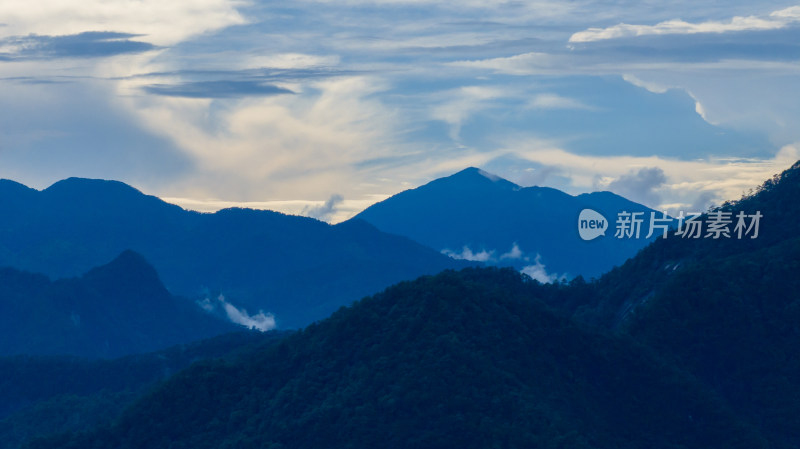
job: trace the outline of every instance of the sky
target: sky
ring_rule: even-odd
[[[121,180],[145,192],[194,210],[211,211],[230,206],[265,208],[337,222],[384,198],[474,165],[524,186],[543,185],[575,194],[607,189],[657,209],[694,211],[738,197],[800,158],[800,4],[782,1],[574,1],[300,0],[285,2],[254,0],[36,0],[4,0],[0,5],[0,176],[40,189],[71,176]]]

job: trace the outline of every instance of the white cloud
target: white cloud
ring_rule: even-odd
[[[333,194],[323,204],[319,204],[312,206],[310,206],[303,210],[303,215],[323,221],[328,221],[331,217],[335,215],[340,204],[343,202],[344,198],[338,194]]]
[[[455,259],[474,261],[485,262],[489,262],[492,258],[494,251],[490,251],[482,250],[476,253],[472,251],[469,247],[464,245],[461,252],[457,252],[447,249],[442,250],[441,252],[446,255]]]
[[[658,83],[645,81],[640,79],[634,75],[628,74],[623,74],[622,76],[624,80],[634,85],[645,89],[653,93],[662,94],[667,92],[671,87],[662,85]]]
[[[476,144],[460,137],[462,126],[479,113],[518,114],[531,88],[513,89],[527,80],[508,83],[493,74],[534,75],[623,75],[631,83],[660,94],[672,88],[688,91],[695,101],[695,111],[709,122],[745,128],[769,120],[776,131],[775,146],[800,140],[795,92],[800,66],[796,61],[721,60],[693,62],[658,61],[563,51],[570,31],[598,23],[662,23],[680,9],[693,8],[687,26],[759,26],[757,20],[710,21],[708,17],[750,16],[753,7],[743,2],[723,5],[684,3],[656,9],[592,3],[490,1],[446,2],[442,0],[346,0],[326,3],[298,2],[296,17],[282,16],[268,8],[246,8],[250,3],[232,0],[122,1],[8,0],[0,3],[0,20],[9,24],[0,28],[0,35],[66,34],[97,30],[144,34],[135,39],[167,46],[197,38],[196,42],[144,54],[119,56],[102,60],[0,62],[0,77],[62,77],[81,80],[97,95],[84,97],[75,107],[83,111],[123,110],[127,121],[168,144],[151,154],[176,146],[187,162],[187,173],[163,175],[139,169],[140,188],[168,197],[186,207],[207,211],[231,206],[264,207],[300,215],[332,192],[341,192],[347,199],[337,204],[329,220],[342,221],[377,199],[468,166],[482,165],[503,153],[530,156],[530,146],[496,148],[507,133],[530,131],[523,129],[477,129],[484,141]],[[553,159],[547,168],[572,177],[573,188],[589,189],[597,173],[614,180],[631,170],[664,162],[669,183],[661,189],[663,201],[691,203],[696,191],[711,191],[713,182],[724,183],[715,197],[724,197],[765,174],[752,168],[759,161],[688,161],[683,165],[663,154],[661,158],[590,159],[596,166],[582,165],[589,160]],[[284,85],[299,94],[279,97],[217,100],[158,97],[144,93],[141,86],[155,83],[175,84],[187,81],[185,71],[274,68],[285,70],[333,67],[369,75],[336,78],[328,81],[293,80]],[[601,97],[575,96],[560,90],[565,96],[541,92],[526,105],[547,114],[554,110],[580,110],[603,104]],[[25,139],[42,139],[64,154],[56,121],[72,123],[49,112],[27,119]],[[2,98],[17,97],[14,106],[29,103],[32,109],[53,110],[49,89],[31,84],[17,90],[4,81]],[[775,24],[797,21],[800,6],[755,18]],[[21,138],[13,124],[0,128],[0,142],[7,148]],[[3,163],[4,176],[41,177],[44,170],[25,170]],[[115,177],[135,170],[122,163],[100,173]],[[83,170],[88,161],[68,167],[80,175],[97,174]],[[108,142],[97,139],[86,144],[110,152]],[[401,96],[420,99],[411,106],[394,102]],[[249,21],[253,24],[213,35],[217,31]],[[375,8],[349,8],[353,3],[375,3]],[[430,120],[447,123],[450,140],[440,132],[441,124]],[[53,161],[56,149],[35,161]],[[408,6],[416,14],[397,14],[398,8]],[[766,73],[786,76],[784,81],[762,77]],[[505,57],[521,47],[530,53]],[[723,176],[725,164],[733,164],[729,176]],[[421,135],[435,127],[436,136]],[[551,136],[564,146],[564,136]],[[86,127],[97,126],[88,116]],[[738,173],[739,164],[749,167]]]
[[[484,262],[492,264],[508,260],[519,260],[528,261],[529,259],[520,248],[515,241],[510,250],[495,258],[496,250],[489,250],[483,249],[479,252],[475,252],[466,245],[463,246],[460,253],[449,249],[445,249],[440,252],[455,259]]]
[[[682,68],[674,67],[663,67],[661,71],[653,68],[631,72],[623,79],[652,91],[656,88],[679,88],[688,94],[695,102],[695,112],[710,124],[721,127],[721,132],[728,130],[765,134],[778,147],[800,140],[800,128],[797,123],[800,118],[800,104],[788,93],[800,88],[800,65],[793,63],[752,63],[752,68],[744,70],[743,66],[725,68],[721,62],[711,66],[688,65]]]
[[[658,190],[662,203],[649,205],[659,210],[670,204],[692,204],[705,192],[712,192],[715,198],[725,200],[736,200],[749,190],[758,186],[775,174],[787,169],[800,158],[800,144],[783,146],[772,159],[714,158],[687,161],[658,156],[643,157],[614,155],[606,156],[580,155],[533,140],[526,143],[524,139],[509,145],[518,157],[544,165],[556,167],[570,179],[571,185],[561,187],[569,193],[576,194],[594,190],[600,186],[597,179],[604,180],[605,185],[649,167],[657,167],[664,175],[663,183],[657,181]]]
[[[584,54],[552,54],[532,52],[508,57],[456,61],[445,64],[449,67],[516,76],[567,76],[576,75],[597,76],[604,75],[621,76],[625,81],[654,93],[665,93],[671,89],[681,89],[695,101],[694,112],[710,124],[743,132],[753,132],[767,135],[775,145],[780,146],[800,140],[800,105],[786,92],[794,92],[800,85],[800,64],[796,61],[778,61],[743,59],[731,59],[688,61],[656,61],[638,58],[615,60]]]
[[[501,260],[508,259],[516,260],[517,259],[522,259],[523,253],[519,247],[516,242],[512,246],[510,251],[501,255],[500,258]]]
[[[340,57],[336,55],[316,55],[300,53],[275,53],[277,54],[252,56],[248,57],[240,66],[240,68],[246,69],[267,67],[265,68],[288,69],[301,69],[336,66],[340,63]]]
[[[545,265],[541,263],[541,256],[537,254],[534,264],[526,266],[521,270],[521,272],[542,283],[551,283],[559,279],[559,276],[555,274],[551,274],[546,271]]]
[[[431,109],[431,115],[433,119],[441,120],[451,125],[450,137],[456,141],[460,140],[460,132],[462,124],[471,116],[475,113],[481,110],[492,106],[492,100],[505,97],[509,94],[502,89],[496,87],[476,86],[467,86],[447,91],[439,95],[444,99],[439,105],[435,106]]]
[[[562,109],[585,110],[593,110],[593,107],[575,99],[561,96],[556,94],[548,93],[540,94],[533,97],[528,104],[529,107],[536,109]]]
[[[172,197],[165,196],[161,199],[167,202],[178,205],[185,209],[209,213],[228,208],[245,208],[277,211],[291,215],[304,215],[309,209],[320,206],[320,201],[306,200],[284,200],[262,201],[229,201],[214,199],[207,199]],[[354,216],[373,204],[387,199],[390,195],[367,195],[359,199],[345,199],[336,205],[332,214],[325,219],[330,223],[334,224],[342,222]]]
[[[120,0],[82,0],[78,2],[69,0],[38,0],[34,2],[22,0],[4,0],[0,5],[0,17],[8,25],[0,28],[0,36],[37,34],[42,35],[62,35],[75,34],[87,31],[111,31],[145,35],[141,39],[157,45],[172,45],[192,36],[217,30],[228,26],[245,23],[245,19],[236,9],[245,2],[234,0],[140,0],[136,1]]]
[[[264,332],[275,329],[276,325],[275,317],[271,314],[267,314],[261,311],[254,315],[249,315],[245,309],[239,309],[227,301],[224,296],[220,294],[214,302],[208,298],[198,302],[198,305],[209,313],[215,312],[220,307],[231,322],[241,325],[247,328]]]
[[[556,55],[540,52],[530,52],[508,57],[503,57],[473,60],[465,60],[446,63],[447,66],[460,68],[483,69],[494,71],[498,73],[521,76],[553,73],[554,74],[567,70],[579,71],[581,67],[570,64],[567,57],[562,55]]]
[[[359,188],[353,185],[353,164],[367,160],[391,155],[394,149],[393,138],[395,123],[392,111],[370,96],[383,88],[375,79],[364,77],[341,77],[319,82],[311,82],[301,94],[216,101],[207,99],[179,98],[135,95],[137,81],[133,79],[124,91],[135,93],[122,99],[142,124],[153,132],[169,139],[196,163],[198,172],[196,177],[178,180],[169,197],[236,197],[241,201],[254,201],[266,198],[307,198],[329,193],[331,188],[350,185],[352,190],[341,193],[349,197]],[[241,185],[248,186],[243,192]]]
[[[744,31],[759,31],[781,29],[800,21],[800,5],[776,11],[766,17],[748,16],[736,16],[727,21],[711,21],[692,23],[677,19],[670,20],[661,22],[655,25],[634,25],[622,23],[608,28],[591,28],[587,30],[575,33],[569,38],[569,42],[580,43],[619,38],[652,35],[715,33],[739,32]]]

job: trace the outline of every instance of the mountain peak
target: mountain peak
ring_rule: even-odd
[[[29,187],[23,184],[7,179],[0,179],[0,201],[5,202],[3,203],[24,204],[32,200],[39,192],[35,189]]]
[[[127,198],[139,196],[145,196],[142,192],[127,184],[119,181],[72,177],[56,182],[41,192],[48,195],[61,196],[80,196],[94,199],[123,197]]]
[[[134,187],[121,181],[72,177],[57,182],[40,192],[46,204],[57,209],[70,204],[74,206],[100,208],[109,211],[113,210],[122,213],[131,213],[144,218],[160,211],[174,213],[182,210],[179,206],[167,203],[155,196],[146,194]]]
[[[74,189],[75,188],[80,188],[103,187],[114,186],[118,188],[124,188],[139,191],[123,182],[114,180],[110,180],[93,178],[70,177],[54,183],[45,190],[55,189],[56,190],[68,188]]]
[[[86,273],[84,279],[93,281],[98,285],[115,289],[128,289],[160,296],[168,295],[166,289],[162,283],[154,267],[140,254],[131,250],[125,250],[113,260],[107,264],[93,269]]]
[[[475,167],[469,167],[450,176],[438,179],[430,183],[431,185],[435,183],[438,184],[445,183],[450,184],[455,183],[460,187],[479,187],[484,188],[488,187],[495,188],[499,188],[511,190],[519,190],[520,186],[494,174]]]
[[[31,191],[35,191],[35,190],[21,183],[8,179],[0,179],[0,191],[4,191],[7,190],[24,192]]]
[[[493,181],[503,179],[498,176],[493,174],[476,167],[468,167],[453,175],[455,176],[463,174],[472,176],[477,175],[483,176]]]

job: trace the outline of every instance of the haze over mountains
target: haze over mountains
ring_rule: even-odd
[[[573,449],[596,448],[699,448],[762,447],[760,436],[686,374],[666,365],[631,340],[602,336],[579,328],[553,313],[534,297],[539,287],[510,270],[481,269],[438,274],[395,286],[274,345],[254,349],[235,360],[194,366],[169,380],[129,408],[115,425],[90,434],[56,437],[31,448],[224,448],[408,448],[567,447]]]
[[[0,265],[46,274],[53,278],[77,276],[114,258],[125,250],[135,250],[154,266],[167,288],[173,293],[194,298],[201,296],[214,300],[220,293],[233,303],[255,315],[259,310],[274,314],[279,327],[299,327],[327,316],[341,306],[402,280],[468,265],[405,238],[383,233],[363,221],[354,221],[333,226],[313,219],[260,210],[226,209],[210,215],[184,210],[119,182],[72,178],[57,183],[40,192],[9,180],[0,180]]]
[[[609,235],[591,242],[580,240],[576,231],[578,212],[587,206],[612,218],[620,210],[650,212],[647,208],[605,191],[573,197],[557,190],[540,187],[523,188],[472,167],[454,175],[402,193],[373,206],[346,222],[334,226],[312,219],[263,210],[227,209],[211,214],[187,211],[119,182],[70,178],[38,191],[9,180],[0,180],[0,266],[10,266],[58,278],[77,276],[116,257],[125,250],[134,250],[152,264],[169,290],[178,295],[209,300],[205,304],[216,307],[220,293],[229,302],[253,315],[274,316],[277,326],[284,328],[300,327],[327,316],[341,306],[400,281],[450,268],[460,268],[479,263],[510,265],[544,282],[578,275],[595,276],[621,263],[648,242],[644,238],[618,240]]]
[[[153,388],[128,397],[124,411],[101,396],[84,396],[74,408],[107,415],[92,431],[87,424],[59,424],[56,436],[27,416],[52,416],[68,408],[69,400],[41,402],[36,412],[17,411],[13,423],[25,449],[114,448],[200,448],[423,447],[430,448],[539,447],[661,449],[720,448],[792,449],[800,439],[800,297],[800,236],[800,163],[763,185],[754,196],[721,206],[720,211],[763,215],[758,238],[688,239],[674,233],[651,244],[621,266],[590,283],[580,277],[567,283],[540,284],[512,269],[466,268],[404,282],[364,299],[303,330],[275,340],[258,342],[235,355],[194,365]],[[9,369],[25,361],[1,360],[0,366]],[[0,433],[12,423],[0,420]]]
[[[68,355],[110,358],[162,349],[172,345],[190,342],[242,329],[232,323],[205,312],[192,300],[172,296],[163,286],[153,268],[138,254],[127,250],[110,263],[91,270],[81,277],[51,281],[43,275],[23,272],[10,268],[0,268],[0,330],[0,355]]]
[[[655,242],[623,265],[591,283],[579,278],[569,283],[541,284],[511,269],[470,268],[404,282],[366,299],[274,344],[266,344],[229,359],[192,366],[134,402],[117,421],[92,432],[57,435],[31,443],[27,448],[204,448],[421,447],[432,448],[539,447],[660,449],[719,448],[791,449],[800,441],[800,297],[800,238],[797,233],[800,220],[800,163],[767,183],[754,196],[720,207],[722,212],[763,214],[759,238],[687,239],[673,233]]]
[[[420,187],[403,192],[369,207],[354,218],[366,221],[385,232],[405,236],[430,247],[457,257],[515,267],[544,282],[581,275],[586,278],[597,277],[631,257],[649,242],[645,237],[648,232],[651,209],[609,192],[597,192],[575,196],[547,187],[523,187],[476,168],[468,168],[451,176],[438,179]],[[591,241],[583,241],[576,230],[580,211],[587,208],[599,212],[610,222],[605,236]],[[643,212],[642,235],[637,239],[614,239],[614,225],[618,212]]]

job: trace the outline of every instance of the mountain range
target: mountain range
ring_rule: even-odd
[[[756,215],[763,217],[758,236],[689,239],[673,231],[599,279],[541,284],[510,268],[467,268],[400,283],[285,338],[245,350],[236,356],[191,366],[135,400],[117,419],[88,432],[66,433],[30,440],[25,449],[75,448],[297,448],[324,447],[526,448],[530,447],[687,449],[692,448],[795,448],[800,440],[800,298],[800,238],[797,234],[800,217],[800,162],[766,183],[755,194],[709,212]]]
[[[232,208],[211,214],[188,211],[116,181],[70,178],[39,191],[9,180],[0,180],[0,264],[57,278],[77,276],[127,250],[134,250],[154,266],[170,293],[203,300],[207,306],[216,307],[218,296],[253,315],[271,316],[280,328],[297,328],[326,317],[341,306],[400,281],[450,268],[460,268],[483,263],[513,266],[544,282],[581,275],[593,277],[623,262],[647,243],[646,239],[615,239],[610,235],[591,241],[580,240],[577,231],[578,213],[587,207],[613,218],[618,211],[643,212],[647,219],[650,209],[608,192],[571,196],[557,190],[541,187],[524,188],[472,167],[378,203],[352,219],[334,226],[309,218],[287,215],[270,211]]]
[[[341,306],[400,281],[450,268],[464,267],[471,264],[455,260],[406,238],[387,234],[360,220],[333,226],[313,219],[260,210],[227,209],[211,214],[188,211],[141,192],[121,182],[70,178],[39,191],[9,180],[0,181],[0,264],[59,278],[77,276],[114,258],[125,250],[134,250],[154,266],[169,291],[178,295],[213,300],[221,294],[230,302],[255,314],[261,311],[274,315],[277,325],[283,328],[299,327],[328,316]]]
[[[132,405],[114,425],[98,432],[43,440],[31,447],[87,448],[98,447],[133,448],[268,448],[423,447],[427,448],[548,447],[590,448],[761,447],[758,435],[689,376],[671,368],[629,340],[599,335],[578,328],[530,298],[538,288],[512,270],[481,269],[438,274],[395,286],[277,343],[253,350],[233,360],[197,365],[175,376]]]
[[[586,278],[597,277],[633,256],[657,236],[647,239],[652,209],[609,192],[596,192],[574,196],[549,187],[521,187],[507,180],[473,167],[413,189],[402,192],[372,206],[355,216],[354,220],[365,220],[385,232],[404,236],[455,257],[514,267],[544,282],[581,275]],[[606,235],[588,242],[580,238],[578,231],[580,211],[590,209],[601,214],[607,221]],[[643,222],[639,238],[614,238],[614,224],[620,212],[642,213]]]

